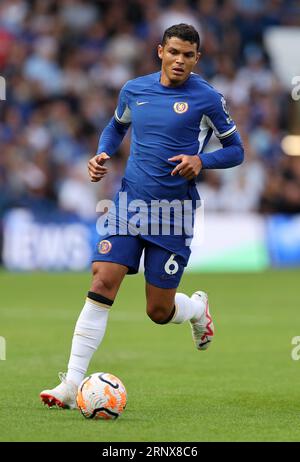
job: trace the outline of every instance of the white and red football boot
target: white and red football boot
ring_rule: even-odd
[[[51,407],[55,405],[65,409],[73,409],[77,408],[76,399],[78,387],[72,382],[66,380],[66,374],[60,372],[58,375],[61,382],[59,385],[52,389],[44,390],[40,393],[40,397],[43,403]]]
[[[192,334],[195,345],[198,350],[206,350],[210,345],[213,339],[214,333],[214,327],[210,313],[209,309],[208,296],[205,292],[201,291],[196,291],[191,297],[191,299],[202,304],[204,309],[203,313],[200,318],[194,321],[190,321],[192,330]]]

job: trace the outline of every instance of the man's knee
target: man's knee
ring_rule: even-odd
[[[115,291],[116,289],[116,285],[114,280],[106,275],[102,271],[97,268],[93,268],[93,273],[92,271],[93,276],[91,288],[91,291],[104,296],[110,298]]]
[[[173,309],[167,309],[158,305],[152,305],[148,304],[147,307],[147,314],[153,322],[157,323],[158,324],[165,324],[169,322],[173,316]]]
[[[101,294],[105,296],[108,292],[110,293],[112,289],[111,285],[100,277],[94,277],[92,282],[91,291],[95,292],[96,293]]]

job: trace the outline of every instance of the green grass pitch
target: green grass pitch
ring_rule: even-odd
[[[200,288],[208,292],[216,330],[215,340],[207,352],[198,352],[193,346],[189,324],[160,326],[152,323],[145,313],[144,282],[142,275],[126,277],[110,315],[107,332],[102,344],[92,361],[88,372],[106,371],[119,376],[126,386],[128,394],[128,405],[123,415],[116,421],[89,421],[83,418],[77,410],[70,411],[43,407],[39,400],[39,391],[58,384],[57,372],[66,370],[73,329],[90,283],[90,274],[16,274],[0,273],[0,336],[5,337],[7,343],[6,360],[0,361],[0,441],[132,441],[183,441],[300,441],[300,361],[292,361],[292,338],[300,335],[299,306],[299,293],[300,271],[271,271],[259,274],[185,274],[179,289],[189,294]]]

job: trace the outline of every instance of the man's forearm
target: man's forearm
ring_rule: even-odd
[[[113,155],[120,145],[130,125],[127,125],[117,122],[113,116],[109,123],[104,129],[100,137],[98,145],[97,154],[104,152],[108,154],[109,156]]]
[[[199,154],[202,164],[202,169],[221,169],[230,168],[239,165],[243,162],[244,158],[244,149],[239,135],[236,132],[233,136],[226,139],[222,141],[223,148],[212,152]]]

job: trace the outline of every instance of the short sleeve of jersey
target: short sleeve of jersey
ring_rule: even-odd
[[[212,128],[216,136],[221,140],[233,134],[236,130],[236,126],[230,115],[226,105],[226,101],[222,94],[215,91],[212,91],[209,97],[209,105],[205,111],[206,121],[208,126]]]
[[[115,119],[120,123],[125,124],[127,124],[126,125],[131,123],[131,111],[129,105],[129,94],[128,90],[129,82],[127,82],[122,88],[119,95],[118,104],[114,114]]]

